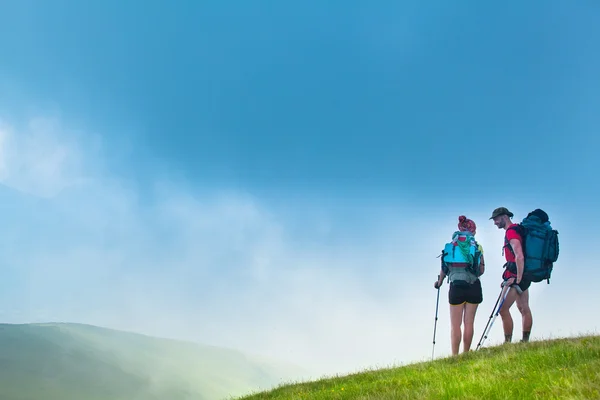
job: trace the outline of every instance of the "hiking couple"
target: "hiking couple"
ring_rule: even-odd
[[[463,348],[464,352],[469,352],[474,332],[474,321],[478,305],[482,303],[483,297],[480,277],[485,271],[485,264],[482,246],[475,240],[476,230],[476,225],[474,221],[463,216],[459,216],[458,231],[454,233],[452,241],[446,244],[442,257],[442,267],[434,287],[439,290],[446,276],[451,281],[448,295],[450,308],[452,355],[458,355],[462,335]],[[502,287],[508,290],[500,309],[500,313],[503,323],[505,342],[512,342],[513,321],[509,310],[515,301],[522,316],[523,337],[522,341],[528,342],[532,325],[532,315],[529,306],[529,294],[528,289],[532,281],[523,276],[525,256],[522,244],[524,239],[516,228],[518,224],[511,222],[514,214],[504,207],[499,207],[493,211],[490,218],[498,228],[506,230],[503,251],[506,261],[504,268]],[[544,214],[547,222],[548,218],[542,210],[536,210],[530,214],[540,212]],[[461,326],[464,321],[464,333],[461,332]]]

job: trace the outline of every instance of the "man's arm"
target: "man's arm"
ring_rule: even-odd
[[[520,283],[523,275],[524,267],[524,257],[522,249],[521,242],[517,239],[511,239],[510,244],[515,255],[515,260],[517,267],[517,273],[516,284]]]

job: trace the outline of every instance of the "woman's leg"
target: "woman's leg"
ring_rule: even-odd
[[[474,321],[478,304],[465,303],[464,322],[464,326],[463,349],[464,352],[469,352],[472,341],[474,332]]]
[[[450,305],[451,332],[451,339],[452,355],[458,355],[461,339],[461,325],[463,317],[463,311],[466,304],[462,304],[458,305]]]

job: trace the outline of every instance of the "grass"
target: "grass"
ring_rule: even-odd
[[[477,399],[511,399],[515,398],[556,399],[600,398],[600,336],[594,335],[497,346],[451,357],[399,367],[365,371],[345,376],[328,377],[315,381],[281,385],[272,390],[256,392],[290,378],[282,378],[285,366],[262,362],[235,351],[82,325],[68,324],[48,324],[14,325],[0,324],[0,400],[81,400],[226,399],[237,398],[241,400],[278,399]],[[300,375],[290,371],[288,377]]]
[[[600,336],[581,336],[581,337],[525,343],[506,344],[452,357],[400,367],[369,371],[340,377],[329,377],[312,382],[296,383],[278,387],[272,390],[239,398],[240,400],[319,399],[357,399],[361,400],[382,399],[508,399],[522,398],[543,399],[567,399],[600,398]]]

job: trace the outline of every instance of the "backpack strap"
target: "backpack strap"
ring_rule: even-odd
[[[441,254],[436,257],[436,258],[440,258],[441,265],[441,269],[448,278],[448,283],[449,281],[449,268],[445,261],[444,262],[444,258],[447,253],[442,248]]]
[[[520,236],[520,233],[518,229],[517,230],[518,225],[514,225],[516,226],[512,226],[507,229],[504,238],[504,245],[502,249],[502,254],[504,257],[504,249],[507,248],[510,250],[514,257],[516,255],[510,244],[509,239],[508,241],[507,236],[508,230],[515,230]]]

